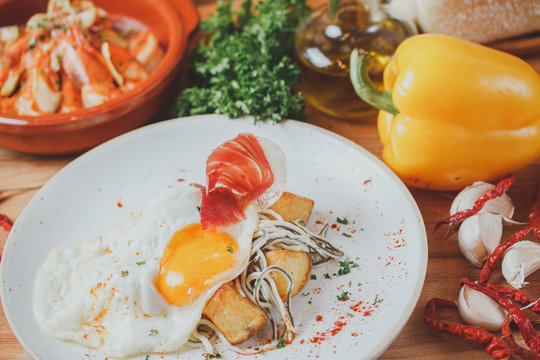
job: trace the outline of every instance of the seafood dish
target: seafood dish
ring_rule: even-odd
[[[66,113],[99,105],[133,89],[143,82],[162,60],[164,55],[164,49],[160,44],[158,38],[141,23],[134,19],[114,14],[109,14],[90,1],[49,0],[46,13],[36,13],[22,26],[15,25],[0,27],[0,113],[16,115],[38,116],[43,114]]]

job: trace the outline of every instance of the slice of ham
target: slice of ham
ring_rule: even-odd
[[[201,222],[203,229],[218,226],[223,226],[236,223],[245,218],[244,211],[251,204],[261,198],[264,199],[264,204],[257,202],[258,206],[268,206],[269,201],[273,202],[280,196],[283,189],[274,190],[275,175],[272,167],[259,140],[251,133],[241,133],[235,138],[226,142],[213,151],[206,163],[207,186],[202,198],[201,211]],[[274,152],[277,147],[280,154],[276,157],[274,153],[271,157],[272,162],[278,164],[282,162],[281,166],[274,166],[280,171],[285,168],[283,155],[278,146],[265,139],[264,144],[272,144],[264,146]],[[284,187],[283,175],[278,173],[280,188]]]

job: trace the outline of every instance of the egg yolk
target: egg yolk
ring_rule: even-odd
[[[184,306],[194,301],[203,291],[212,286],[218,281],[219,275],[233,267],[234,263],[234,254],[238,247],[237,243],[228,233],[218,232],[212,228],[203,230],[200,224],[190,224],[174,234],[165,250],[160,262],[160,268],[156,284],[158,290],[171,305]]]

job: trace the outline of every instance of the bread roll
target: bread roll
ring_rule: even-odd
[[[392,0],[387,6],[386,10],[395,17],[416,23],[421,31],[427,33],[442,33],[481,43],[489,43],[494,41],[540,31],[540,0]]]

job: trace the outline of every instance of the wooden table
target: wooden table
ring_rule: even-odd
[[[458,248],[455,234],[449,234],[443,229],[433,233],[434,224],[447,216],[454,194],[410,188],[411,192],[418,204],[423,216],[428,234],[429,250],[429,262],[424,287],[416,307],[405,327],[395,341],[382,356],[381,359],[488,359],[489,357],[481,348],[449,336],[434,334],[426,327],[423,316],[424,306],[428,300],[435,296],[455,300],[459,291],[459,279],[463,277],[477,278],[479,271],[465,260]],[[0,212],[15,220],[37,190],[2,192],[2,189],[24,186],[41,185],[75,157],[43,157],[27,155],[0,148]],[[357,122],[345,121],[327,116],[308,105],[306,111],[307,121],[340,134],[356,142],[377,156],[381,156],[382,147],[377,134],[375,118]],[[509,192],[516,207],[515,220],[526,220],[531,204],[536,184],[540,178],[540,158],[535,163],[516,174],[516,182]],[[0,311],[0,359],[15,359],[20,360],[29,358],[9,327],[3,311]],[[540,274],[534,274],[530,279],[532,284],[525,288],[532,296],[540,297]],[[202,17],[206,17],[213,12],[215,5],[213,1],[199,1],[198,7]],[[540,73],[540,56],[525,59]],[[442,318],[459,322],[458,316],[450,311],[442,311]],[[5,235],[0,229],[0,249],[4,247]],[[495,280],[501,280],[500,270],[494,276]]]

